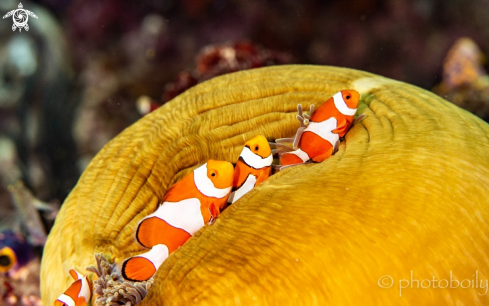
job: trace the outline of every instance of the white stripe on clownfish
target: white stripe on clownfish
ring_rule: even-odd
[[[79,293],[78,297],[84,297],[86,302],[88,303],[90,300],[91,295],[92,297],[92,292],[90,289],[90,285],[88,282],[88,277],[85,275],[82,279],[82,286],[80,290],[80,295]]]
[[[87,276],[83,276],[81,280],[81,287],[79,295],[79,299],[80,297],[84,297],[86,302],[88,303],[90,300],[91,296],[91,292],[90,285],[88,281],[88,277]]]
[[[191,235],[193,235],[201,228],[205,225],[203,217],[200,208],[201,204],[198,198],[191,198],[189,199],[185,199],[178,202],[163,202],[160,206],[154,213],[144,218],[141,222],[152,217],[156,217],[166,222],[170,225],[177,228],[183,229]]]
[[[249,174],[246,180],[242,185],[240,188],[233,192],[231,194],[228,200],[228,203],[234,203],[244,195],[254,188],[257,181],[257,180],[255,175]]]
[[[62,303],[67,305],[68,306],[74,306],[76,305],[74,299],[69,296],[65,294],[61,294],[56,300]]]
[[[319,122],[313,122],[311,121],[307,127],[304,132],[310,132],[314,133],[323,139],[329,142],[334,147],[336,143],[339,139],[339,135],[331,131],[337,129],[337,120],[335,117],[331,117],[326,120]]]
[[[207,197],[222,198],[226,197],[232,189],[232,186],[225,188],[216,188],[213,183],[211,179],[207,175],[207,163],[194,170],[194,181],[195,185],[200,192]]]
[[[273,157],[271,153],[268,157],[264,158],[252,152],[249,147],[245,146],[242,151],[240,155],[240,156],[247,165],[254,168],[258,170],[259,169],[270,166],[273,160]]]
[[[135,256],[133,257],[140,257],[148,259],[155,267],[155,270],[159,270],[158,269],[164,261],[169,255],[169,251],[167,246],[163,244],[157,244],[151,248],[151,250],[145,253]]]
[[[357,110],[357,109],[350,109],[344,100],[342,94],[342,92],[341,91],[332,96],[333,97],[335,106],[340,113],[347,116],[354,116]]]
[[[91,289],[87,274],[84,276],[82,275],[74,269],[70,269],[69,273],[74,280],[75,280],[65,292],[61,295],[58,298],[53,305],[61,305],[76,306],[84,303],[90,300],[91,296]]]
[[[285,154],[293,154],[300,158],[304,163],[308,161],[310,158],[307,152],[306,152],[299,148],[300,149],[298,149],[294,151],[288,152]]]

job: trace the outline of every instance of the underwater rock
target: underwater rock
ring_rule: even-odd
[[[195,58],[196,66],[193,72],[184,71],[179,74],[174,82],[167,84],[163,96],[163,102],[169,101],[186,90],[213,77],[233,72],[268,66],[288,64],[295,62],[290,54],[267,49],[259,45],[254,44],[249,41],[238,41],[236,42],[229,42],[222,44],[209,45],[201,49]]]
[[[12,273],[6,274],[0,273],[0,305],[11,306],[42,306],[43,304],[40,297],[39,275],[40,267],[40,261],[38,257],[37,259],[31,261],[25,266]]]
[[[45,7],[30,3],[28,8],[40,18],[29,20],[30,31],[23,36],[17,31],[13,33],[11,23],[4,22],[0,26],[0,35],[2,39],[0,44],[0,134],[12,140],[15,144],[17,167],[22,179],[37,197],[44,199],[64,199],[74,185],[79,174],[73,166],[76,160],[76,147],[70,132],[76,101],[70,99],[73,77],[70,62],[62,27],[57,20]],[[8,11],[17,7],[18,2],[10,1],[1,1],[0,11]],[[15,182],[15,179],[5,183],[9,184]]]
[[[489,232],[489,207],[486,200],[489,195],[489,126],[482,120],[433,94],[414,86],[365,72],[345,68],[291,65],[254,69],[225,75],[195,86],[132,125],[107,144],[92,161],[63,205],[45,246],[41,272],[41,290],[44,303],[49,306],[72,282],[67,272],[71,267],[83,272],[85,267],[95,264],[94,253],[104,253],[119,262],[128,257],[145,252],[135,241],[134,230],[141,219],[153,212],[170,185],[210,158],[233,162],[237,159],[244,142],[258,134],[264,135],[270,140],[293,136],[298,127],[296,108],[300,102],[306,110],[312,103],[318,107],[331,95],[343,89],[354,89],[362,94],[357,114],[366,114],[366,118],[348,132],[337,153],[323,162],[290,168],[273,175],[223,212],[212,226],[206,226],[165,261],[156,273],[153,285],[141,305],[314,305],[379,305],[488,304],[489,296],[480,285],[463,288],[439,288],[443,280],[489,280],[489,241],[485,233]],[[415,283],[402,288],[410,280],[440,280],[436,288],[417,288]]]
[[[54,219],[57,209],[54,205],[43,202],[34,197],[30,190],[25,187],[20,180],[6,188],[0,184],[0,305],[42,305],[40,295],[40,260],[43,246],[46,240],[46,233],[43,221],[49,222]],[[39,210],[49,213],[49,217],[44,214],[42,219]],[[0,181],[5,178],[4,173],[0,172]],[[13,168],[4,167],[8,170]]]

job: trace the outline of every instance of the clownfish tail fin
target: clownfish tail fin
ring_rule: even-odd
[[[168,250],[167,246],[162,244],[158,244],[153,247],[150,251],[137,256],[131,257],[125,260],[122,266],[121,272],[123,277],[128,280],[133,281],[145,281],[151,278],[155,274],[157,270],[163,262],[168,256]]]

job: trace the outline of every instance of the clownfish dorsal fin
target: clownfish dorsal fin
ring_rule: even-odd
[[[74,269],[70,269],[69,273],[71,276],[75,281],[79,279],[82,279],[83,277],[84,276],[79,273]]]

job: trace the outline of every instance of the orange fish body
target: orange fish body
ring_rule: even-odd
[[[168,256],[182,245],[201,228],[216,218],[221,210],[225,208],[232,186],[234,171],[232,164],[228,162],[210,160],[186,176],[170,188],[162,203],[154,213],[144,218],[137,227],[136,238],[143,247],[152,248],[149,252],[127,259],[122,266],[122,274],[125,279],[136,281],[143,281],[149,279]]]
[[[244,147],[239,158],[234,171],[233,190],[228,200],[228,204],[232,204],[257,185],[267,179],[270,175],[273,158],[270,147],[267,140],[264,136],[259,135],[245,143]]]
[[[311,159],[315,162],[322,162],[333,154],[334,148],[340,137],[344,136],[352,124],[357,109],[360,96],[358,92],[354,90],[344,90],[337,93],[330,98],[313,113],[306,128],[302,134],[299,143],[299,149],[282,154],[280,160],[280,165],[287,165],[303,163]]]
[[[54,303],[55,306],[86,306],[90,300],[91,296],[91,289],[90,284],[88,280],[87,275],[83,276],[74,269],[70,270],[70,274],[75,280],[69,288],[61,295],[58,298]]]

